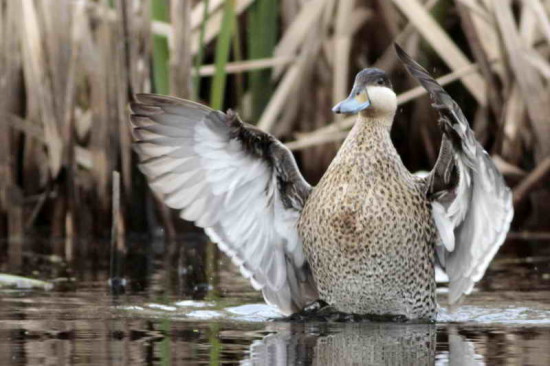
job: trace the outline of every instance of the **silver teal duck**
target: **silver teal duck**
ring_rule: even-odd
[[[135,149],[140,159],[140,167],[153,191],[170,207],[180,211],[183,219],[194,222],[230,257],[257,290],[261,290],[267,302],[276,306],[285,314],[296,313],[317,300],[322,300],[340,312],[363,315],[397,316],[409,319],[434,320],[437,312],[434,268],[438,262],[449,276],[449,303],[454,304],[471,291],[505,239],[513,214],[511,193],[491,159],[478,142],[459,106],[427,72],[396,45],[397,54],[408,70],[428,92],[439,115],[439,125],[443,134],[439,156],[431,172],[425,178],[414,175],[405,167],[390,138],[390,132],[397,107],[396,95],[385,72],[376,68],[365,69],[358,74],[349,97],[334,107],[333,112],[357,114],[356,123],[317,186],[312,187],[304,180],[290,151],[275,137],[244,122],[230,109],[226,114],[188,100],[150,94],[138,94],[131,106],[131,122]]]

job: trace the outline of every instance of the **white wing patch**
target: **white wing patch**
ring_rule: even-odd
[[[441,239],[441,242],[444,246],[447,251],[453,251],[455,246],[454,226],[452,220],[448,215],[443,205],[436,201],[432,201],[432,215],[434,219],[435,224]]]
[[[454,193],[455,197],[449,204],[444,198],[432,201],[432,213],[445,251],[437,250],[442,262],[450,279],[449,290],[449,300],[451,304],[458,302],[463,295],[471,293],[474,286],[483,276],[489,264],[506,238],[513,215],[512,197],[509,189],[504,183],[502,177],[485,151],[478,145],[473,159],[475,163],[471,167],[464,163],[465,159],[456,154],[455,161],[459,176],[459,181]]]
[[[133,134],[136,141],[136,149],[141,159],[140,169],[148,178],[151,187],[169,207],[180,210],[182,218],[204,228],[206,233],[240,268],[243,275],[250,280],[255,289],[262,290],[267,301],[277,306],[286,314],[299,310],[308,302],[316,299],[310,296],[317,291],[305,291],[296,278],[306,264],[301,242],[297,232],[298,210],[284,208],[278,191],[276,175],[273,168],[264,160],[252,155],[245,150],[238,139],[232,137],[229,129],[220,118],[223,114],[192,102],[177,100],[180,105],[174,105],[174,99],[166,100],[167,104],[162,104],[163,97],[154,96],[156,105],[147,105],[149,96],[143,96],[145,105],[137,104],[133,105],[132,121],[134,125]]]

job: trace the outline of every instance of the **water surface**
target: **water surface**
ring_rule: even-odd
[[[509,245],[493,264],[479,291],[470,296],[454,313],[445,308],[445,289],[440,289],[441,308],[437,324],[345,323],[291,323],[274,320],[278,315],[274,309],[264,304],[258,294],[252,290],[233,267],[224,260],[216,273],[218,280],[202,283],[194,268],[187,263],[173,266],[174,271],[167,271],[171,261],[165,258],[130,260],[125,264],[128,283],[125,294],[113,296],[107,284],[109,276],[108,268],[97,270],[84,264],[75,264],[69,268],[68,280],[55,275],[54,290],[32,290],[2,289],[0,295],[0,365],[202,365],[206,364],[287,365],[550,365],[550,247],[547,242],[532,244]],[[537,255],[531,255],[528,247],[533,245]],[[44,276],[46,271],[33,272]]]

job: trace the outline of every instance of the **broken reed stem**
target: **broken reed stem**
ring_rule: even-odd
[[[117,246],[118,230],[118,220],[120,208],[120,173],[117,171],[113,171],[112,176],[112,196],[111,225],[111,239],[110,243],[111,249],[111,271],[116,268],[113,261],[116,255]],[[111,277],[113,277],[113,272],[111,272]]]
[[[537,188],[540,184],[550,172],[550,157],[548,157],[537,165],[535,169],[523,180],[519,184],[513,191],[513,202],[515,207],[521,204],[531,191]]]
[[[232,74],[263,69],[272,68],[279,66],[286,65],[295,61],[297,57],[287,57],[283,56],[281,57],[271,58],[250,60],[238,62],[231,62],[226,64],[224,69],[226,74]],[[211,76],[215,74],[216,65],[203,65],[198,68],[198,72],[200,76]],[[196,77],[196,70],[195,75]]]
[[[112,293],[120,293],[124,286],[124,280],[122,276],[122,269],[125,252],[124,241],[122,235],[122,227],[121,208],[120,201],[121,197],[120,190],[120,173],[117,171],[113,171],[112,176],[112,191],[111,234],[110,247],[111,251],[110,256],[110,282]]]
[[[507,239],[514,240],[518,240],[539,241],[546,241],[550,240],[550,232],[509,232],[507,236]]]

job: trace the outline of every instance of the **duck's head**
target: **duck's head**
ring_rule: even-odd
[[[353,87],[348,97],[333,107],[332,111],[336,113],[344,113],[359,114],[371,117],[378,117],[393,116],[397,107],[397,98],[387,74],[383,70],[376,68],[365,68],[356,75]]]

